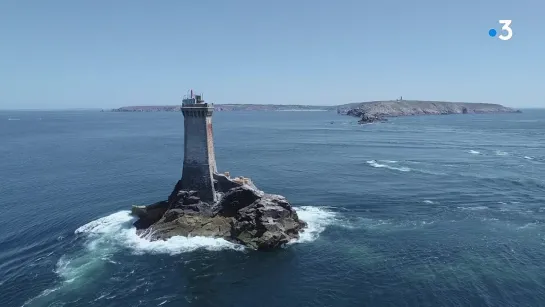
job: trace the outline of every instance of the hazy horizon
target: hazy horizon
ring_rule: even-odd
[[[176,106],[176,104],[172,104],[170,105],[129,105],[119,106],[111,108],[104,108],[82,107],[77,107],[69,108],[71,107],[61,108],[63,107],[42,109],[38,108],[0,108],[0,111],[98,111],[102,110],[107,111],[125,107],[153,107],[172,106]],[[268,104],[260,103],[239,103],[241,106],[246,104],[251,105],[302,105],[307,106],[326,107],[335,107],[338,105],[327,105],[305,104],[276,104],[272,103]],[[532,109],[545,109],[545,106],[539,107],[515,107],[507,105],[501,105],[515,109],[527,110]],[[217,103],[214,105],[235,105],[235,103]],[[467,103],[482,103],[480,102],[464,102]],[[438,101],[437,99],[432,101]],[[366,101],[361,103],[368,102]]]
[[[102,108],[100,107],[64,107],[34,108],[6,108],[0,107],[0,111],[20,110],[22,111],[26,110],[30,111],[37,110],[37,111],[44,110],[44,111],[49,110],[108,110],[126,107],[157,107],[181,105],[181,98],[179,103],[165,104],[154,104],[122,105],[111,107]],[[332,105],[324,104],[300,103],[231,103],[227,102],[223,103],[210,102],[216,105],[301,105],[305,106],[328,107],[357,103],[366,103],[378,101],[395,101],[395,99],[391,99],[387,100],[360,101],[341,103]],[[403,99],[403,101],[436,101],[458,103],[481,103],[498,104],[493,102],[477,102],[449,101],[433,99],[429,100],[409,99]],[[545,106],[529,107],[516,107],[504,104],[500,104],[501,105],[507,107],[525,109],[538,109],[545,108]]]
[[[142,1],[109,1],[79,2],[60,0],[53,2],[34,2],[26,7],[15,1],[0,2],[0,37],[3,43],[0,53],[0,109],[110,109],[126,106],[159,105],[176,105],[190,88],[203,93],[205,100],[220,104],[262,104],[337,105],[361,101],[392,100],[402,96],[407,99],[494,103],[515,108],[544,108],[545,101],[542,97],[545,43],[540,40],[545,3],[538,0],[522,0],[515,3],[505,0],[466,0],[439,3],[433,0],[403,1],[296,1],[257,2],[248,0],[183,2],[167,0],[158,4]],[[512,19],[513,38],[507,42],[488,36],[489,28],[500,30],[499,19]]]

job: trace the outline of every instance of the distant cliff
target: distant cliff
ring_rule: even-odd
[[[322,106],[300,105],[294,105],[250,104],[215,104],[213,108],[217,111],[303,111],[316,110],[333,111],[338,107],[334,106]],[[176,112],[180,111],[180,105],[175,105],[173,106],[128,106],[110,110],[114,112]]]
[[[380,121],[384,121],[388,117],[423,115],[461,114],[494,113],[514,113],[520,111],[497,104],[481,103],[448,102],[438,101],[429,101],[404,100],[400,101],[376,101],[341,105],[337,107],[337,113],[344,115],[356,116],[361,118],[361,123]]]

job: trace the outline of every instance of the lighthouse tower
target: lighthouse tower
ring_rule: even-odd
[[[182,177],[182,189],[198,191],[200,197],[203,201],[210,202],[215,202],[216,198],[213,181],[213,174],[217,173],[213,139],[212,122],[213,104],[205,103],[201,95],[195,95],[191,89],[190,94],[184,97],[181,108],[184,118],[184,157]]]

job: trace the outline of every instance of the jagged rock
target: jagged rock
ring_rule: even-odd
[[[216,192],[221,194],[226,192],[236,187],[242,186],[246,186],[251,188],[252,189],[259,191],[259,189],[250,181],[248,181],[244,184],[239,181],[236,181],[223,174],[220,174],[216,173],[213,175],[214,181],[214,187],[216,191]]]
[[[196,196],[189,196],[191,197],[187,197],[184,201],[184,205],[188,205],[197,204],[202,201],[200,199],[200,198]]]
[[[185,204],[189,204],[190,203],[196,198],[200,201],[198,197],[198,192],[194,191],[181,190],[177,190],[172,192],[170,197],[168,201],[169,205],[173,208],[177,207],[181,207]],[[179,184],[176,184],[175,189],[179,189]]]
[[[239,186],[227,191],[217,205],[218,209],[218,214],[225,216],[235,216],[237,212],[241,209],[250,205],[254,202],[260,198],[260,196],[257,191],[243,186]]]
[[[360,124],[364,124],[378,122],[383,122],[387,121],[387,119],[379,115],[373,114],[364,113],[363,112],[362,117],[358,122]]]
[[[168,198],[167,202],[170,204],[171,204],[178,201],[180,197],[180,192],[182,189],[182,180],[179,180],[176,184],[172,192]]]
[[[278,195],[266,194],[259,190],[252,184],[242,184],[222,175],[216,176],[219,199],[214,205],[202,202],[195,191],[181,190],[179,181],[167,201],[157,203],[147,207],[136,207],[132,213],[140,218],[136,223],[140,235],[152,240],[165,240],[174,236],[199,236],[220,237],[234,242],[243,244],[251,248],[263,250],[279,247],[298,237],[306,224],[298,218],[297,214],[285,197]]]
[[[256,249],[268,249],[275,248],[287,243],[293,238],[297,238],[300,230],[307,225],[299,219],[295,211],[283,196],[266,194],[248,206],[247,206],[238,211],[235,219],[232,236],[242,243]]]
[[[168,210],[163,218],[144,232],[140,233],[151,240],[165,240],[174,236],[196,236],[219,237],[229,238],[231,231],[231,219],[226,217],[218,216],[213,217],[192,213],[186,213],[179,209]],[[178,211],[171,212],[171,211],[176,210]]]
[[[225,175],[223,174],[214,174],[213,178],[214,176],[215,183],[214,187],[217,192],[224,193],[232,189],[237,187],[242,186],[242,184],[231,180]]]
[[[140,218],[135,224],[135,228],[140,229],[147,228],[161,219],[164,214],[169,208],[168,202],[161,201],[148,206],[133,206],[131,212],[131,213],[136,216]]]

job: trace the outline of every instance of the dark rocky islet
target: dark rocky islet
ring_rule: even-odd
[[[177,183],[168,199],[146,206],[133,206],[131,213],[139,218],[134,224],[139,235],[152,241],[159,240],[166,240],[175,236],[200,236],[222,238],[232,242],[241,244],[253,249],[266,250],[281,247],[297,239],[307,224],[298,218],[297,213],[284,196],[268,194],[260,190],[247,178],[232,178],[223,174],[214,174],[214,187],[218,197],[216,203],[208,203],[201,200],[197,191],[186,190],[182,189],[181,180]]]

